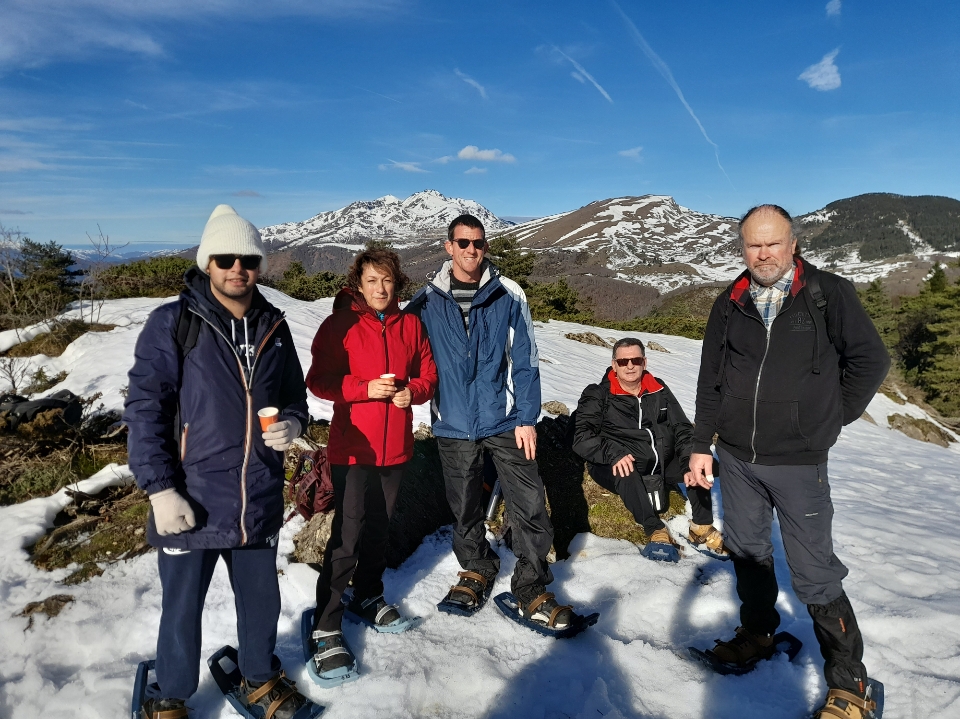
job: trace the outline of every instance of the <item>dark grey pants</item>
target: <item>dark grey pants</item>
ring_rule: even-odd
[[[499,558],[485,538],[483,494],[483,450],[487,450],[493,459],[503,493],[512,533],[512,548],[518,559],[511,583],[512,594],[526,604],[537,596],[529,596],[535,585],[547,585],[554,579],[546,558],[553,541],[553,527],[546,510],[544,489],[535,460],[527,460],[523,450],[517,448],[514,431],[474,441],[438,437],[439,452],[444,474],[446,496],[455,520],[453,543],[455,555],[463,568],[493,578],[499,571]]]
[[[725,545],[731,553],[737,578],[737,592],[742,603],[740,612],[741,624],[755,633],[772,634],[780,624],[780,617],[775,607],[778,591],[774,570],[771,531],[773,512],[776,508],[792,585],[798,598],[807,606],[825,662],[824,673],[828,685],[863,695],[867,674],[862,662],[863,643],[853,610],[843,590],[842,581],[849,571],[834,554],[832,539],[833,511],[826,464],[766,466],[744,462],[719,449],[721,485],[723,496]]]

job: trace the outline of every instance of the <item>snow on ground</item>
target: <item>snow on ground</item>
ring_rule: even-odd
[[[783,627],[805,642],[796,664],[774,659],[745,677],[719,677],[686,659],[685,646],[709,647],[715,637],[729,636],[738,622],[731,566],[691,552],[678,566],[649,562],[628,542],[580,534],[571,546],[572,558],[554,565],[554,591],[583,611],[601,611],[600,622],[578,638],[562,641],[539,636],[502,616],[492,603],[474,618],[451,617],[434,609],[458,571],[447,528],[428,538],[402,567],[385,574],[386,597],[426,621],[405,635],[379,635],[346,622],[345,633],[360,660],[362,680],[331,691],[312,685],[302,668],[297,626],[301,612],[312,605],[314,576],[310,568],[286,562],[300,519],[292,520],[281,533],[280,562],[283,605],[277,651],[291,677],[335,719],[356,717],[613,718],[801,719],[825,694],[819,654],[807,614],[792,591],[778,538],[776,556]],[[887,688],[886,719],[960,717],[960,544],[955,527],[960,526],[960,448],[922,444],[881,426],[859,421],[846,428],[831,456],[836,552],[851,570],[846,585],[866,640],[865,664]],[[0,509],[0,716],[16,719],[122,716],[128,709],[136,664],[154,655],[161,601],[154,554],[106,566],[102,576],[71,588],[58,584],[71,570],[40,572],[29,563],[24,547],[41,535],[65,500],[61,495]],[[125,324],[110,332],[84,335],[60,358],[44,360],[53,369],[71,372],[64,385],[78,392],[103,391],[107,407],[118,407],[137,331],[158,300],[123,300],[106,304],[101,321]],[[603,337],[620,338],[619,332],[552,321],[535,327],[542,360],[543,398],[574,406],[583,387],[603,375],[610,351],[564,338],[567,332],[593,331]],[[669,384],[692,417],[700,343],[682,337],[643,335],[663,345],[670,353],[649,352],[651,370]],[[203,628],[203,656],[236,639],[233,599],[222,563],[208,593]],[[330,301],[298,302],[266,290],[268,297],[286,310],[305,368],[315,327],[330,310]],[[195,717],[233,717],[203,666],[200,690],[190,701]],[[15,616],[26,604],[62,592],[76,597],[55,619],[37,618],[29,631],[26,618]],[[498,547],[504,566],[494,592],[507,590],[514,560],[506,548]],[[123,481],[123,469],[111,468],[90,482]],[[329,417],[329,405],[312,400],[311,412]],[[684,532],[688,519],[679,516],[670,522],[675,533]]]

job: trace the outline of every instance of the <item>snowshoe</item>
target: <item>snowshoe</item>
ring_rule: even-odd
[[[723,561],[730,560],[729,551],[724,547],[721,532],[711,525],[696,525],[691,522],[687,540],[695,550],[704,555]]]
[[[400,633],[416,627],[423,621],[420,617],[403,617],[396,606],[387,604],[381,594],[380,596],[359,602],[355,600],[351,601],[345,609],[345,616],[352,621],[365,624],[380,633]]]
[[[504,615],[521,625],[544,635],[559,638],[569,638],[577,635],[598,621],[599,613],[582,616],[573,612],[571,606],[558,606],[552,593],[543,593],[525,609],[511,592],[503,592],[493,599]],[[558,626],[554,623],[566,613],[569,618],[565,625]]]
[[[790,633],[786,632],[777,633],[766,642],[741,627],[736,630],[738,636],[729,642],[718,640],[713,650],[701,650],[695,647],[689,647],[688,651],[693,658],[719,674],[726,675],[742,675],[750,672],[763,660],[785,653],[790,661],[794,660],[802,647],[802,642]],[[725,649],[723,658],[715,653],[716,649],[721,647]],[[740,656],[737,660],[725,656],[731,652]]]
[[[656,561],[662,561],[675,563],[679,562],[681,555],[679,546],[675,543],[665,526],[651,534],[648,542],[641,551],[641,555],[646,558]]]
[[[457,574],[461,578],[457,585],[452,586],[446,597],[437,606],[438,610],[446,613],[464,616],[472,616],[481,610],[492,592],[493,578],[489,580],[480,573],[469,571],[462,571]]]
[[[856,695],[839,689],[829,689],[824,705],[811,715],[811,719],[830,719],[837,717],[844,719],[881,719],[884,705],[884,685],[877,680],[869,679],[866,694],[863,699]]]
[[[149,673],[155,670],[155,660],[139,662],[134,687],[131,706],[131,719],[185,719],[188,715],[184,700],[176,699],[164,699],[160,697],[160,689],[156,682],[149,683]]]
[[[282,672],[272,679],[256,687],[250,686],[243,678],[237,665],[238,657],[236,649],[228,645],[217,651],[207,662],[215,682],[228,701],[239,714],[246,719],[274,719],[283,715],[291,719],[313,719],[321,714],[325,707],[314,703],[297,691],[295,683],[289,679]],[[223,664],[224,659],[233,664],[233,669],[226,669]]]
[[[360,677],[358,662],[347,645],[342,632],[313,631],[314,609],[308,609],[301,616],[301,637],[304,661],[309,675],[314,682],[324,688],[334,688],[342,684],[354,681]],[[319,653],[321,657],[319,668],[316,657]]]

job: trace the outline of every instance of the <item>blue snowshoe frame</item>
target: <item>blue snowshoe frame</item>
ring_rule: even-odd
[[[239,668],[237,649],[227,644],[208,659],[208,666],[216,684],[232,707],[242,716],[246,719],[263,719],[265,711],[262,707],[246,705],[240,697],[242,681],[242,675]],[[313,719],[321,714],[326,708],[310,700],[295,713],[293,719]],[[234,664],[234,668],[229,672],[220,664],[225,658]]]
[[[679,550],[674,546],[670,544],[657,542],[650,542],[645,545],[641,551],[641,555],[646,558],[655,561],[660,561],[674,563],[679,562],[681,557]]]
[[[310,649],[310,642],[313,629],[314,607],[302,612],[301,619],[301,641],[304,660],[308,674],[313,682],[324,688],[333,688],[356,680],[360,677],[359,664],[356,657],[352,666],[339,668],[335,671],[340,674],[329,676],[324,676],[319,674]]]
[[[591,626],[597,623],[600,613],[595,613],[585,616],[574,613],[571,622],[562,629],[552,629],[540,623],[524,618],[519,608],[519,602],[511,592],[504,592],[494,597],[494,602],[505,616],[525,627],[543,635],[558,638],[570,638],[579,634]]]
[[[865,719],[881,719],[884,707],[884,685],[877,680],[868,678],[868,685],[866,693],[866,698],[875,701],[876,707],[874,711],[865,713]]]
[[[147,660],[139,663],[136,674],[131,704],[131,715],[132,719],[142,719],[141,710],[144,703],[150,698],[156,698],[151,696],[149,680],[149,673],[155,671],[155,660]]]
[[[352,622],[370,627],[379,633],[401,633],[417,627],[422,623],[423,619],[419,616],[415,617],[401,617],[390,624],[384,625],[380,625],[349,610],[346,606],[344,612],[344,616]]]
[[[704,650],[694,647],[687,647],[692,658],[719,674],[741,676],[754,670],[763,660],[759,660],[748,666],[743,666],[722,661],[716,656],[712,650]],[[781,632],[774,635],[773,640],[776,651],[768,660],[785,653],[789,661],[793,662],[798,655],[803,645],[799,639],[788,632]]]
[[[720,561],[728,561],[731,557],[728,555],[720,555],[707,548],[705,544],[696,545],[690,542],[690,546],[696,551],[701,554]]]

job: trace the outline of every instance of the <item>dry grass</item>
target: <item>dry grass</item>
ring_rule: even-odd
[[[71,343],[87,332],[105,332],[114,329],[115,325],[107,324],[90,324],[77,320],[73,320],[68,322],[60,323],[49,333],[43,334],[29,341],[16,345],[7,352],[8,356],[19,357],[25,357],[37,355],[45,355],[49,357],[59,357]]]
[[[584,493],[589,509],[589,520],[591,531],[595,535],[608,538],[623,539],[638,544],[646,544],[648,540],[642,527],[636,523],[632,515],[626,508],[620,498],[597,484],[585,472],[583,486]],[[686,500],[678,492],[669,492],[669,511],[662,515],[664,519],[685,513]]]

